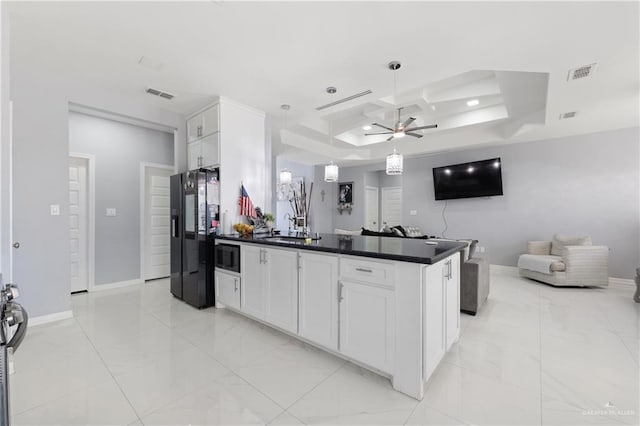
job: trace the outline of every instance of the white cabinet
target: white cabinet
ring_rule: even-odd
[[[240,309],[240,277],[236,275],[220,271],[215,271],[216,302],[236,309]]]
[[[219,131],[219,108],[218,103],[208,108],[193,116],[187,120],[187,142],[192,142],[207,136],[218,131]]]
[[[251,244],[243,244],[241,247],[241,269],[242,273],[241,290],[241,302],[240,309],[248,314],[260,319],[265,319],[267,310],[267,291],[268,281],[264,266],[264,261],[266,254],[266,250]]]
[[[188,169],[190,170],[217,165],[220,163],[219,150],[219,133],[214,133],[203,138],[187,144]]]
[[[460,321],[459,252],[431,266],[426,268],[424,310],[424,335],[425,349],[424,366],[425,378],[429,378],[446,352],[459,337]]]
[[[297,333],[298,313],[298,254],[294,251],[259,247],[251,244],[242,244],[241,260],[242,284],[240,309],[248,314],[293,333]]]
[[[424,309],[423,313],[424,369],[425,380],[429,378],[446,352],[445,331],[443,320],[445,313],[443,277],[443,261],[424,268],[424,298],[423,303]]]
[[[299,297],[299,335],[307,339],[323,346],[334,350],[338,350],[338,297],[337,293],[338,283],[338,256],[316,254],[307,252],[300,252]]]
[[[293,251],[268,248],[270,249],[262,249],[267,252],[263,257],[263,268],[266,268],[267,284],[267,298],[266,321],[276,326],[297,334],[298,327],[298,253]]]
[[[395,313],[394,294],[392,290],[347,280],[341,280],[339,293],[340,307],[340,352],[351,358],[355,359],[385,372],[393,372],[393,355],[395,348],[394,340],[395,332]]]
[[[450,348],[454,342],[458,341],[460,328],[460,285],[459,268],[460,256],[458,253],[446,259],[443,268],[443,281],[445,301],[445,319],[446,351]]]

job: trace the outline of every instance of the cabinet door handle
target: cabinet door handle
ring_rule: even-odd
[[[238,280],[236,277],[234,280],[234,292],[237,292],[238,290]]]
[[[361,272],[372,273],[373,271],[371,269],[363,268],[355,268],[356,271]]]
[[[301,256],[298,252],[297,257],[297,267],[300,271],[301,267],[301,261],[300,261]]]
[[[262,264],[263,262],[263,249],[259,249],[259,263]]]
[[[343,295],[343,290],[344,284],[343,286],[342,282],[338,282],[338,301],[340,302],[344,299],[342,293]]]

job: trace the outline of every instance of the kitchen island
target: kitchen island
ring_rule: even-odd
[[[458,338],[460,325],[459,294],[460,251],[464,248],[464,243],[397,238],[322,234],[311,240],[277,236],[243,236],[225,235],[216,237],[216,243],[239,247],[240,258],[239,271],[216,269],[216,307],[231,309],[390,378],[394,388],[417,399],[422,399],[426,383],[446,352]]]

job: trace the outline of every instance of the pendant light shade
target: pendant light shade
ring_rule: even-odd
[[[403,158],[402,154],[398,153],[394,147],[393,152],[387,156],[386,161],[386,175],[401,175],[403,172]]]
[[[329,164],[325,165],[325,171],[324,178],[325,182],[336,182],[338,181],[339,171],[339,167],[331,161]]]
[[[279,178],[280,184],[291,184],[292,180],[292,173],[287,169],[282,169],[284,170],[280,171]]]

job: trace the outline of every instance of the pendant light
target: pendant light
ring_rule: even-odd
[[[324,178],[325,182],[329,182],[333,183],[338,181],[339,171],[339,167],[331,161],[329,164],[325,165],[325,169]],[[329,132],[330,144],[333,149],[333,141],[332,124],[329,120]],[[326,88],[326,92],[331,95],[335,94],[337,91],[336,87],[331,86]]]
[[[386,175],[401,175],[403,172],[403,158],[402,154],[398,153],[395,147],[395,141],[394,146],[393,152],[386,157]],[[401,63],[397,61],[393,61],[388,64],[388,68],[394,72],[393,100],[394,106],[396,103],[396,70],[401,67]],[[394,133],[393,137],[394,142],[396,138],[403,137],[404,133],[397,135]],[[400,119],[398,112],[398,123]]]
[[[386,157],[386,175],[401,175],[403,172],[403,158],[402,154],[398,153],[396,149],[394,148],[392,153]]]
[[[334,164],[331,160],[330,163],[325,166],[324,178],[325,182],[337,182],[339,175],[339,169],[338,165]],[[333,143],[332,128],[331,123],[329,123],[329,129],[330,143],[333,148]]]
[[[292,180],[292,174],[289,170],[285,168],[286,169],[281,170],[279,174],[279,181],[281,185],[286,185],[291,184]]]
[[[279,185],[290,185],[292,181],[292,174],[290,170],[286,169],[281,170],[279,174]],[[286,104],[281,104],[281,108],[284,112],[284,124],[283,129],[286,128],[287,120],[287,113],[290,109],[290,105]]]

